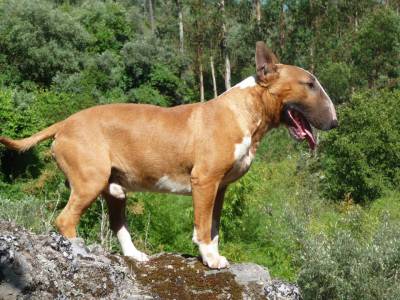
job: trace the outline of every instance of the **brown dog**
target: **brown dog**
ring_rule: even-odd
[[[108,202],[111,227],[117,236],[124,254],[140,261],[148,260],[147,256],[135,248],[125,224],[126,191],[148,191],[192,195],[194,207],[194,228],[193,241],[198,245],[204,263],[211,268],[223,268],[229,265],[227,259],[218,253],[218,231],[225,190],[230,183],[238,179],[247,172],[261,140],[266,132],[282,123],[286,124],[292,137],[298,140],[307,140],[312,149],[316,143],[310,124],[319,129],[328,130],[337,126],[335,109],[330,99],[314,76],[301,68],[277,63],[276,57],[262,42],[258,42],[256,48],[256,61],[257,75],[246,79],[211,101],[168,108],[137,104],[115,104],[98,106],[81,111],[61,121],[26,139],[16,140],[0,137],[0,142],[12,149],[23,151],[46,139],[53,137],[52,152],[59,166],[67,177],[71,188],[71,194],[68,203],[56,220],[56,225],[61,234],[69,238],[76,238],[76,227],[82,214],[101,193]]]

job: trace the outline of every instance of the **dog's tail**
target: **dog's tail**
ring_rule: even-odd
[[[27,138],[22,139],[18,140],[14,140],[6,137],[0,136],[0,143],[4,144],[7,148],[21,152],[23,152],[29,149],[34,146],[38,143],[49,138],[54,136],[59,130],[63,125],[64,121],[62,121],[52,125],[41,131]]]

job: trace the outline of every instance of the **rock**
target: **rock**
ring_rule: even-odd
[[[291,284],[278,280],[273,280],[265,286],[264,289],[268,299],[296,300],[300,300],[302,299],[299,288],[295,285]]]
[[[147,263],[138,263],[126,257],[110,254],[98,245],[85,246],[83,239],[68,240],[56,233],[45,235],[37,235],[11,223],[0,220],[0,299],[127,299],[131,300],[142,299],[300,299],[300,295],[297,287],[280,281],[271,280],[267,269],[255,264],[232,264],[230,269],[218,270],[211,270],[205,267],[198,258],[166,253],[154,254]]]

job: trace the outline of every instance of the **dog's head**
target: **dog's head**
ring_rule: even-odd
[[[281,122],[285,123],[292,137],[297,140],[307,140],[311,148],[314,149],[316,145],[316,140],[312,130],[312,126],[318,129],[325,130],[329,130],[338,126],[335,108],[331,100],[315,76],[302,68],[290,65],[278,64],[278,60],[271,50],[267,48],[263,42],[257,42],[256,51],[257,80],[260,85],[266,87],[273,97],[275,101],[280,101],[279,105],[282,107],[281,116]]]

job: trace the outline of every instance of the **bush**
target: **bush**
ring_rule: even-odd
[[[329,62],[320,67],[317,73],[322,85],[326,88],[328,95],[330,96],[334,103],[339,104],[344,102],[350,98],[351,88],[351,69],[347,64],[343,63],[333,63]]]
[[[17,66],[23,80],[31,80],[43,85],[49,85],[54,75],[58,72],[73,72],[79,69],[79,60],[82,51],[87,46],[90,37],[84,28],[67,14],[45,1],[29,0],[20,1],[12,0],[0,1],[0,47],[5,54],[10,65]]]
[[[370,91],[354,95],[349,104],[341,107],[338,112],[340,126],[335,130],[328,133],[323,139],[321,146],[321,160],[325,178],[322,182],[326,195],[332,199],[342,199],[349,194],[356,202],[366,201],[375,199],[382,195],[385,190],[390,189],[398,190],[400,181],[400,133],[398,129],[400,125],[400,111],[399,107],[400,91]]]
[[[131,24],[128,22],[127,13],[123,5],[117,2],[111,1],[95,1],[86,1],[83,5],[79,7],[79,18],[81,22],[92,35],[92,40],[88,51],[100,53],[106,50],[120,50],[125,42],[128,40],[131,34]]]
[[[358,73],[356,77],[360,84],[363,79],[368,82],[369,87],[378,86],[387,86],[388,84],[396,86],[396,80],[399,85],[398,77],[400,74],[400,61],[399,57],[400,37],[400,16],[390,9],[384,8],[378,9],[367,15],[361,23],[360,28],[356,35],[355,42],[352,48],[352,57]],[[386,58],[393,58],[389,60]]]
[[[100,102],[98,98],[107,97],[110,92],[118,90],[122,95],[125,90],[126,80],[125,70],[120,56],[108,50],[100,54],[94,54],[86,59],[81,72],[72,74],[62,74],[60,73],[55,76],[53,82],[53,87],[54,91],[77,94],[86,94],[95,97],[97,101],[95,102]]]
[[[400,286],[398,282],[400,274],[400,233],[398,229],[399,223],[389,223],[384,219],[372,238],[368,240],[359,239],[350,229],[336,229],[331,236],[322,234],[312,237],[306,241],[303,254],[301,258],[302,266],[299,276],[298,282],[301,288],[304,299],[400,299]],[[352,222],[353,215],[347,217],[347,222]]]
[[[150,104],[162,106],[168,106],[169,104],[168,99],[161,95],[158,91],[158,90],[147,84],[144,84],[139,87],[131,90],[129,100],[130,102],[139,103]]]

